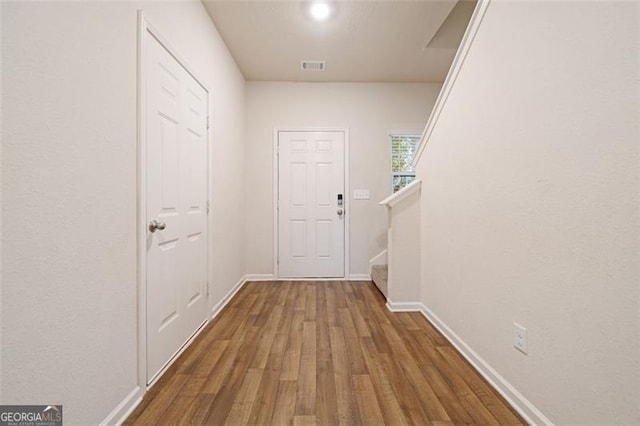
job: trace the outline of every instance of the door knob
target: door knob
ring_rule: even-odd
[[[155,220],[151,220],[149,223],[148,227],[149,231],[153,233],[157,230],[164,230],[166,227],[166,223],[162,222],[159,222]]]
[[[338,215],[341,216],[342,216],[344,212],[343,209],[338,209],[337,212]]]

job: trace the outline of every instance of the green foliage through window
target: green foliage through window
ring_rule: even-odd
[[[415,172],[411,164],[418,143],[420,138],[418,135],[391,135],[392,181],[393,192],[397,191],[415,180]]]

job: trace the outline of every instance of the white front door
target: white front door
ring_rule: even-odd
[[[145,103],[146,193],[147,234],[146,243],[146,304],[147,384],[154,378],[207,319],[207,190],[208,168],[207,127],[208,93],[164,47],[152,34],[147,31],[145,47],[146,83],[144,89]]]
[[[345,187],[345,133],[338,131],[279,131],[278,136],[278,227],[279,231],[278,248],[279,276],[284,278],[295,277],[318,278],[345,277],[345,204],[346,200]]]

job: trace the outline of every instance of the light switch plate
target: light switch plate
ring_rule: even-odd
[[[353,191],[353,199],[356,200],[366,200],[370,199],[370,195],[369,190],[358,189]]]

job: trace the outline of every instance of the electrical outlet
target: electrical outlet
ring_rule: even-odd
[[[513,324],[514,328],[514,347],[523,353],[527,355],[527,329],[524,327],[514,322]]]

